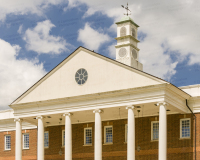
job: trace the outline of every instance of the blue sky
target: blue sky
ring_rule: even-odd
[[[124,1],[116,0],[114,4],[113,1],[69,0],[51,0],[47,1],[43,0],[37,0],[33,1],[29,0],[9,0],[0,3],[0,94],[1,99],[0,104],[0,109],[7,109],[9,104],[44,75],[52,69],[78,47],[83,46],[107,57],[115,59],[115,50],[114,45],[116,45],[116,26],[115,22],[119,21],[124,15],[125,11],[120,5],[126,5]],[[139,45],[140,51],[139,53],[140,59],[144,66],[144,71],[166,80],[177,86],[183,86],[196,84],[200,84],[200,44],[199,46],[200,36],[199,28],[200,22],[200,18],[199,3],[191,0],[182,0],[162,2],[158,0],[153,0],[150,2],[146,0],[127,1],[132,12],[130,16],[139,26],[138,39],[141,41]]]

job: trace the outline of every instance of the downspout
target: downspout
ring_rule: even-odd
[[[194,143],[195,147],[195,160],[196,160],[196,116],[188,105],[188,102],[186,98],[186,105],[190,111],[193,115],[194,120],[195,124],[195,145]]]

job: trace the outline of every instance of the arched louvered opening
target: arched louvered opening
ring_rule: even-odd
[[[134,28],[132,28],[132,36],[136,38],[136,33]]]
[[[135,49],[132,50],[132,55],[134,59],[137,59],[137,53]]]
[[[121,48],[119,51],[119,56],[121,57],[125,57],[127,53],[127,50],[125,48]]]
[[[120,37],[125,36],[126,36],[126,28],[124,27],[123,26],[120,30]]]

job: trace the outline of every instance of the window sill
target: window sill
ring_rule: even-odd
[[[158,142],[160,140],[152,140],[149,142]]]
[[[7,149],[3,151],[7,152],[5,151],[11,151],[11,149]]]
[[[92,146],[92,144],[85,144],[82,146]]]
[[[179,140],[190,140],[192,138],[179,138]]]
[[[49,147],[44,147],[44,149],[49,149]]]
[[[24,148],[21,150],[29,150],[29,148]]]
[[[113,143],[105,143],[102,145],[113,145]]]

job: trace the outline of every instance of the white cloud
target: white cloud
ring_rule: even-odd
[[[40,16],[44,15],[44,13],[45,9],[49,7],[51,5],[58,5],[63,3],[67,1],[65,0],[30,0],[1,0],[0,3],[0,20],[5,20],[6,16],[10,14],[19,15],[25,15],[29,13],[34,14],[40,15]]]
[[[64,38],[57,36],[50,35],[50,30],[56,26],[49,21],[50,20],[46,20],[42,22],[38,22],[36,27],[32,29],[28,29],[26,30],[24,35],[23,38],[26,42],[26,47],[29,51],[30,50],[34,51],[40,54],[42,53],[47,54],[58,54],[64,51],[68,51],[67,46],[70,47],[71,45],[66,42]]]
[[[39,64],[37,59],[30,61],[26,59],[16,59],[16,57],[20,50],[20,46],[16,45],[12,46],[7,42],[1,39],[0,40],[0,73],[1,77],[0,82],[0,98],[1,96],[0,105],[0,110],[4,109],[8,109],[8,105],[15,99],[25,91],[39,79],[43,76],[46,72],[43,67],[43,63]]]
[[[22,26],[21,24],[17,32],[20,34],[22,33],[23,24]]]
[[[80,29],[78,35],[78,41],[82,42],[84,45],[86,47],[92,50],[98,50],[101,45],[111,40],[111,39],[107,34],[101,33],[97,31],[92,28],[91,27],[88,23],[86,23],[84,29]]]
[[[140,52],[140,58],[144,65],[144,71],[165,79],[170,79],[171,76],[176,73],[176,65],[181,62],[189,55],[189,60],[188,65],[192,65],[196,63],[200,64],[200,54],[199,50],[200,34],[199,29],[200,23],[199,18],[200,20],[200,1],[184,0],[176,0],[178,1],[170,0],[166,1],[152,0],[143,0],[139,1],[129,1],[129,7],[131,11],[131,17],[140,27],[138,31],[143,31],[141,32],[148,34],[144,41],[139,44]],[[120,20],[123,15],[126,11],[120,5],[127,5],[120,0],[116,0],[114,4],[113,1],[101,0],[102,1],[85,0],[73,0],[74,3],[78,2],[87,4],[88,10],[83,17],[91,16],[98,11],[114,19],[115,22]],[[174,51],[179,52],[179,59],[172,59],[169,51]],[[161,45],[167,46],[168,51],[166,55],[166,48],[162,48]],[[117,30],[112,30],[115,32]]]

